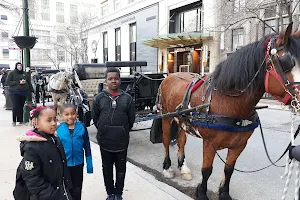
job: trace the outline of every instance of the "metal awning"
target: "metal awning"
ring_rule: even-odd
[[[175,33],[157,36],[150,39],[144,40],[143,43],[144,45],[153,47],[158,48],[168,48],[181,47],[185,46],[201,44],[203,41],[208,40],[213,40],[213,38],[210,34],[206,33],[196,32],[191,32],[187,33]]]

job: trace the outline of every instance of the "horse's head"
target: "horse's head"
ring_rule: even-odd
[[[70,81],[72,78],[72,74],[68,72],[66,72],[60,71],[62,72],[57,72],[59,73],[55,74],[55,78],[58,82],[59,80],[60,86],[60,90],[63,90],[68,88],[68,85]]]
[[[286,30],[282,32],[277,36],[273,35],[269,36],[265,42],[265,62],[267,66],[267,70],[265,78],[265,87],[266,91],[283,103],[286,104],[292,103],[293,107],[294,106],[300,107],[300,94],[298,89],[294,84],[296,80],[299,69],[298,64],[300,60],[300,39],[296,38],[292,32],[292,23],[290,23]]]

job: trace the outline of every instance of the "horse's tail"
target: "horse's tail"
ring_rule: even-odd
[[[178,121],[175,120],[179,120],[175,118],[171,121],[170,128],[170,136],[171,138],[170,145],[173,146],[176,144],[177,144],[177,137],[180,130],[179,128]]]
[[[161,86],[159,86],[157,94],[156,99],[155,105],[153,109],[155,112],[161,112],[162,107],[161,96]]]

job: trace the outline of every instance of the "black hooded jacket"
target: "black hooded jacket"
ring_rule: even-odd
[[[9,73],[6,80],[6,83],[9,87],[10,91],[29,91],[33,92],[34,91],[31,83],[30,82],[29,77],[26,73],[25,71],[21,70],[21,71],[17,69],[17,65],[22,63],[16,63],[15,68],[15,69],[10,72]],[[20,84],[20,82],[23,78],[25,80],[25,84]]]
[[[133,99],[130,95],[119,89],[118,95],[114,97],[109,93],[107,91],[103,91],[97,95],[94,99],[92,111],[92,117],[95,125],[98,131],[97,134],[97,139],[99,144],[101,148],[108,151],[115,152],[122,151],[128,148],[129,140],[129,131],[133,126],[135,119],[135,107]],[[113,105],[113,101],[117,101],[114,107]]]
[[[21,155],[23,158],[18,168],[17,173],[17,178],[22,177],[28,190],[30,194],[30,200],[72,200],[68,190],[72,188],[71,181],[66,163],[65,153],[62,145],[58,138],[54,136],[39,132],[29,130],[24,136],[20,137],[19,141],[21,141],[20,146]],[[14,195],[18,196],[18,189],[15,188]]]

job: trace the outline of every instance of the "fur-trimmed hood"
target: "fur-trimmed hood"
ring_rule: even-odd
[[[32,130],[28,130],[26,133],[18,137],[17,140],[21,142],[40,142],[47,141],[47,139],[46,138],[42,136],[37,133],[36,133]]]

